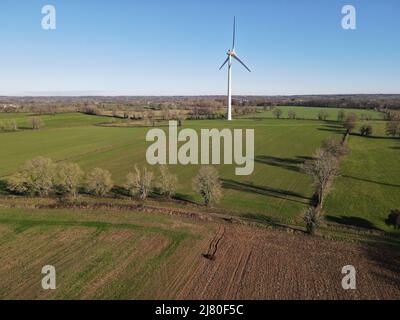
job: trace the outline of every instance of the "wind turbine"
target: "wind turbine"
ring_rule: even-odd
[[[236,20],[234,16],[233,33],[233,40],[232,49],[227,52],[228,57],[222,65],[219,70],[220,70],[224,67],[227,62],[228,64],[228,116],[227,114],[228,121],[232,121],[232,98],[231,94],[232,66],[232,58],[236,59],[239,63],[243,65],[250,73],[251,71],[241,60],[237,55],[235,51],[235,47],[236,27]]]

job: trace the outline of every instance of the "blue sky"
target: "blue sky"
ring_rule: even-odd
[[[226,52],[231,46],[233,15],[237,20],[237,53],[254,72],[249,73],[238,64],[233,65],[233,94],[268,95],[354,93],[400,93],[400,1],[396,0],[245,0],[195,0],[84,0],[43,0],[0,0],[0,95],[189,95],[226,94],[227,70],[217,71],[226,57]],[[57,10],[57,30],[45,32],[41,27],[41,8],[47,4],[53,4]],[[341,7],[347,4],[353,4],[357,10],[357,30],[345,30],[341,28]]]

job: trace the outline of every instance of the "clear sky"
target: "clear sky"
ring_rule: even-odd
[[[254,71],[250,74],[236,62],[233,67],[233,93],[251,95],[361,93],[400,93],[400,0],[394,0],[202,0],[21,0],[0,0],[0,95],[203,95],[226,94],[227,70],[218,71],[232,42],[232,21],[235,14],[237,21],[237,54]],[[41,29],[42,7],[47,4],[55,5],[57,12],[57,28],[54,32]],[[357,11],[357,30],[345,30],[341,28],[342,5],[353,4]]]

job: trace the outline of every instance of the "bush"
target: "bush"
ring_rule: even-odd
[[[0,131],[17,131],[18,129],[18,127],[16,121],[14,119],[10,119],[8,120],[0,121]]]
[[[153,173],[149,171],[144,166],[142,172],[135,165],[135,173],[129,173],[126,178],[126,182],[125,187],[129,192],[132,197],[137,196],[142,200],[146,199],[151,191],[152,185]]]
[[[203,199],[206,206],[210,205],[212,203],[218,203],[222,195],[221,182],[220,184],[218,172],[214,167],[210,166],[204,166],[200,168],[200,169],[197,175],[193,181],[193,188]]]
[[[28,193],[32,195],[48,196],[53,189],[55,177],[55,165],[52,160],[47,158],[41,157],[37,157],[33,159],[26,162],[21,169],[8,180],[8,190],[19,193]]]
[[[88,173],[86,177],[85,186],[86,191],[90,194],[97,196],[105,196],[113,187],[113,183],[111,175],[109,171],[99,168],[95,168]]]
[[[373,129],[371,125],[363,125],[360,129],[360,134],[363,136],[368,136],[372,135],[373,131]]]
[[[165,165],[161,165],[160,168],[160,173],[159,182],[158,186],[161,194],[168,198],[172,198],[171,197],[175,192],[178,181],[177,176],[170,173],[167,166]]]
[[[55,184],[57,192],[63,195],[68,196],[76,197],[79,186],[82,181],[83,176],[83,172],[77,164],[71,163],[60,163],[57,167],[55,179]]]
[[[385,222],[388,226],[392,226],[396,229],[400,229],[400,210],[398,209],[394,209],[396,210],[392,210],[387,219]]]
[[[319,212],[317,208],[313,207],[310,207],[305,210],[304,218],[303,218],[306,225],[306,229],[308,234],[310,235],[314,235],[315,234],[315,230],[319,222]]]

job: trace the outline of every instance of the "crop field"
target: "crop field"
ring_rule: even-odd
[[[0,298],[15,299],[377,299],[389,299],[398,298],[400,291],[400,258],[397,254],[359,245],[340,243],[277,231],[210,221],[200,221],[186,218],[129,211],[42,209],[0,209]],[[341,267],[350,263],[359,269],[356,291],[344,291],[341,287]],[[57,290],[44,291],[41,287],[41,267],[48,264],[53,265],[57,271]],[[210,253],[214,254],[214,260],[206,259],[203,255]]]
[[[284,111],[280,118],[288,118],[288,111],[292,110],[296,112],[296,117],[300,119],[318,119],[318,115],[321,110],[327,111],[327,120],[337,120],[338,112],[343,109],[346,114],[355,113],[359,118],[363,115],[368,116],[373,120],[379,120],[383,119],[383,114],[379,112],[372,110],[352,109],[348,109],[316,107],[311,107],[289,106],[279,106],[275,107]],[[253,115],[254,117],[267,118],[277,118],[271,111],[264,111]]]

